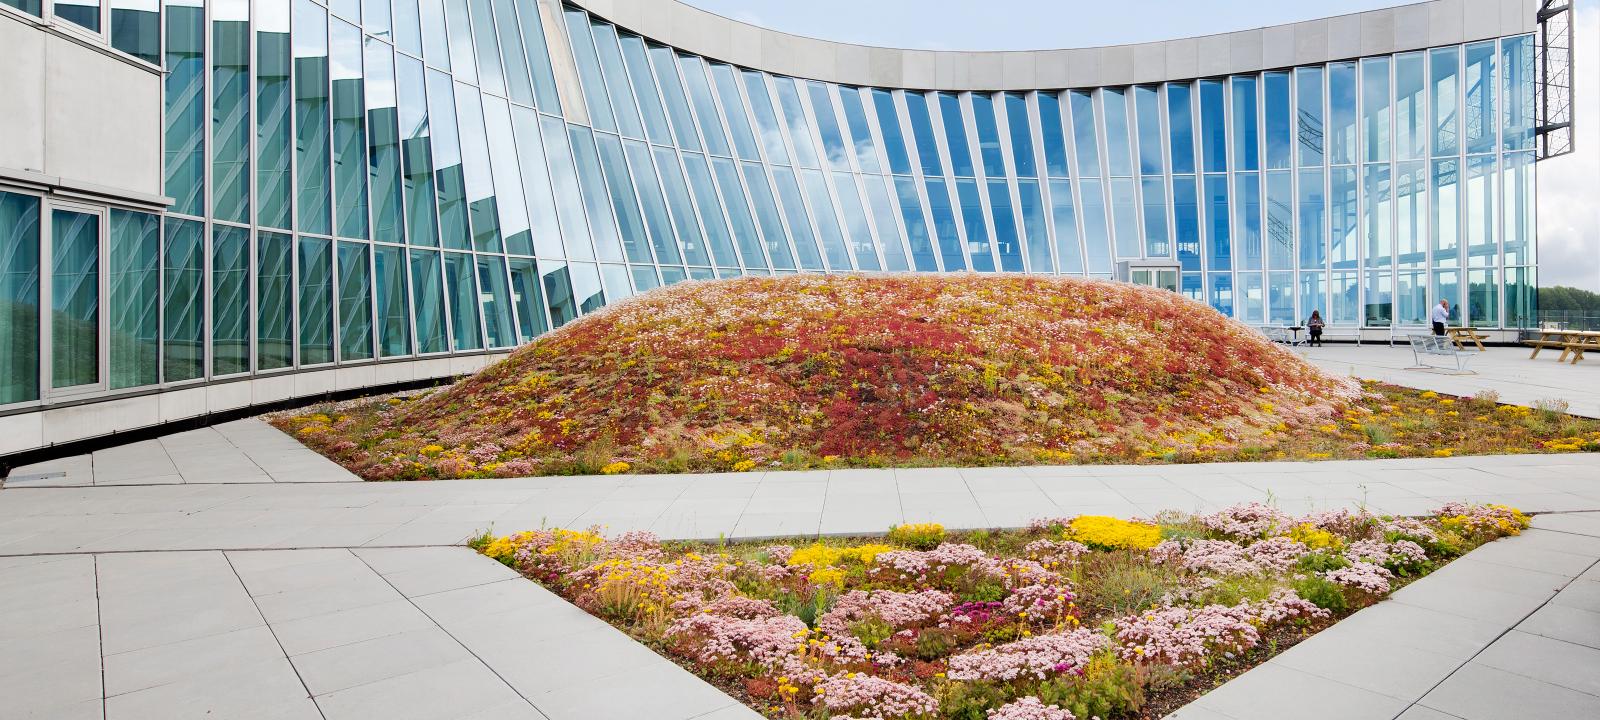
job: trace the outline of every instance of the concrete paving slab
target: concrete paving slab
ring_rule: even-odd
[[[1534,720],[1559,720],[1600,717],[1600,697],[1594,696],[1474,662],[1468,664],[1446,679],[1420,701],[1421,705],[1453,715],[1464,720],[1503,720],[1507,718]]]

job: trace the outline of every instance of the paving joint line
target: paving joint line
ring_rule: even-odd
[[[284,659],[296,676],[306,693],[306,697],[313,703],[313,707],[317,709],[319,716],[326,720],[326,715],[316,697],[310,690],[300,670],[289,655],[271,622],[264,615],[255,596],[251,594],[247,586],[243,581],[227,552],[221,551],[222,556],[235,576],[240,588],[251,601],[264,626],[277,644]]]
[[[94,579],[96,608],[97,644],[97,653],[99,657],[101,694],[101,716],[102,720],[106,717],[109,698],[106,685],[105,654],[105,644],[104,640],[105,628],[100,590],[100,580],[98,570],[98,556],[90,555]]]
[[[403,599],[430,621],[442,632],[469,654],[542,717],[547,720],[551,717],[519,688],[507,680],[496,668],[486,661],[472,648],[468,646],[434,617],[416,603],[414,598],[399,590],[388,577],[379,572],[365,559],[351,549],[346,550],[355,558],[381,579]],[[506,578],[497,583],[523,578]]]

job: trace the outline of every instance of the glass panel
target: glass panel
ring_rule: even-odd
[[[640,293],[647,292],[661,286],[655,268],[648,266],[630,266],[629,270],[634,285]]]
[[[98,33],[101,29],[101,6],[99,0],[53,0],[54,16]]]
[[[446,338],[447,334],[444,312],[444,293],[441,277],[440,257],[438,252],[414,250],[410,252],[410,266],[417,345],[417,351],[424,354],[443,352],[447,350]]]
[[[588,314],[602,307],[606,302],[599,276],[594,265],[590,263],[574,263],[569,266],[572,278],[574,298],[578,305],[578,309],[581,314]]]
[[[301,236],[298,240],[299,300],[299,328],[300,366],[333,362],[332,252],[330,240]]]
[[[698,151],[701,147],[685,92],[677,70],[674,53],[668,48],[652,45],[648,47],[655,73],[677,143],[680,148]]]
[[[1502,113],[1502,126],[1503,148],[1507,150],[1531,149],[1534,145],[1535,92],[1534,45],[1532,35],[1501,39]],[[1513,304],[1517,299],[1510,289],[1511,270],[1507,270],[1507,325],[1511,325],[1517,318],[1513,314]]]
[[[212,216],[217,219],[245,223],[249,222],[250,178],[250,73],[249,0],[216,0],[212,6],[213,55],[212,60]]]
[[[1450,304],[1447,325],[1458,327],[1461,323],[1461,301],[1460,270],[1436,270],[1433,274],[1432,296],[1433,300],[1429,305],[1436,305],[1439,299],[1449,300]]]
[[[579,186],[566,126],[558,117],[540,117],[539,124],[544,140],[546,157],[558,212],[561,235],[565,245],[565,252],[549,252],[540,249],[541,255],[594,258],[594,251],[585,214],[583,192]]]
[[[467,0],[444,0],[445,12],[444,18],[448,18],[449,48],[449,65],[440,69],[453,69],[456,80],[477,83],[477,71],[468,15]]]
[[[1142,194],[1145,256],[1150,257],[1165,257],[1170,255],[1167,221],[1167,209],[1165,179],[1159,177],[1147,177],[1140,181]]]
[[[1459,212],[1459,160],[1435,160],[1433,164],[1431,190],[1433,215],[1431,224],[1433,241],[1433,265],[1440,267],[1455,266],[1457,262],[1460,241],[1458,216]]]
[[[290,166],[292,153],[290,80],[291,74],[290,16],[288,0],[259,0],[255,3],[256,53],[256,178],[257,224],[284,229],[290,228],[291,185]],[[170,181],[167,192],[172,193]]]
[[[212,375],[217,376],[241,373],[250,371],[250,325],[249,316],[250,254],[249,231],[243,228],[219,225],[212,226],[211,287]]]
[[[1086,91],[1070,91],[1069,96],[1078,172],[1080,177],[1098,177],[1100,173],[1098,144],[1096,138],[1095,104],[1092,95]]]
[[[52,388],[62,388],[99,383],[100,317],[99,311],[100,279],[100,215],[56,209],[51,214],[52,240],[51,268],[52,299],[50,324],[52,367]]]
[[[617,126],[608,98],[608,94],[591,34],[591,26],[587,14],[581,10],[568,7],[565,11],[565,16],[569,41],[592,126],[597,130],[615,131]]]
[[[827,86],[816,82],[807,82],[806,87],[811,109],[816,120],[824,154],[829,168],[837,170],[850,170],[849,150],[845,148],[845,143]]]
[[[407,226],[410,244],[432,247],[438,245],[438,227],[435,212],[435,190],[433,182],[432,146],[422,63],[400,55],[397,67],[397,87],[399,98],[399,116],[403,166],[403,185]]]
[[[1535,262],[1536,238],[1536,207],[1534,155],[1527,153],[1510,153],[1505,155],[1503,223],[1504,262],[1508,265],[1531,264]],[[1508,307],[1512,298],[1508,293]]]
[[[894,184],[896,199],[900,208],[910,250],[912,263],[917,271],[932,272],[939,270],[935,251],[916,185],[912,179],[907,177],[895,177]]]
[[[1172,173],[1193,173],[1195,169],[1193,112],[1191,107],[1192,85],[1185,83],[1168,83],[1167,87],[1167,105],[1171,151]]]
[[[760,156],[740,92],[735,70],[729,65],[718,63],[712,63],[710,70],[728,127],[733,139],[735,149],[741,159],[760,161]]]
[[[682,250],[685,261],[693,265],[709,265],[710,261],[691,200],[677,154],[670,149],[657,147],[653,151],[658,171],[672,216],[678,242]]]
[[[1204,189],[1207,206],[1206,212],[1207,224],[1208,267],[1213,270],[1226,270],[1232,268],[1232,249],[1229,223],[1228,196],[1228,184],[1226,176],[1218,176],[1204,177]]]
[[[1359,295],[1360,273],[1352,271],[1331,273],[1330,278],[1330,290],[1332,297],[1329,324],[1342,325],[1357,325],[1360,321]]]
[[[532,77],[534,92],[537,106],[546,112],[560,114],[562,106],[559,99],[541,18],[537,4],[529,3],[521,7],[519,13],[522,41]]]
[[[520,258],[509,258],[511,298],[515,304],[518,324],[519,342],[526,342],[547,331],[548,326],[536,262],[532,259]]]
[[[524,46],[519,40],[517,11],[513,0],[493,0],[493,10],[497,37],[510,98],[520,103],[534,104],[533,88],[527,71],[527,60]],[[614,32],[611,37],[614,51],[615,38]],[[529,6],[529,12],[537,12],[533,6]],[[622,88],[626,91],[626,79]]]
[[[393,55],[388,45],[368,38],[365,49],[366,73],[366,107],[368,126],[368,174],[371,190],[373,238],[387,242],[404,243],[400,144],[398,130],[398,110],[394,79]]]
[[[152,64],[160,64],[160,20],[158,0],[110,0],[110,38],[112,47]],[[6,4],[12,4],[36,16],[40,14],[38,0],[0,0]]]
[[[782,203],[784,214],[797,251],[800,265],[805,270],[824,270],[821,254],[807,214],[797,180],[792,170],[782,166],[774,166],[772,170],[779,197]]]
[[[383,38],[390,38],[391,14],[388,0],[361,0],[362,10],[362,21],[368,33],[373,36]],[[399,0],[402,5],[406,4],[403,0]]]
[[[286,234],[263,232],[257,234],[256,265],[256,352],[258,371],[293,366],[294,329],[293,324],[293,312],[292,239]]]
[[[444,247],[456,249],[469,249],[471,241],[467,213],[465,177],[463,168],[453,85],[447,75],[430,70],[427,74],[428,107],[435,173],[435,184],[439,213],[439,227]]]
[[[1233,305],[1232,276],[1226,273],[1211,273],[1207,275],[1209,282],[1209,304],[1219,312],[1226,316],[1233,317]]]
[[[846,172],[833,172],[834,189],[839,199],[839,206],[850,244],[855,256],[857,269],[867,271],[876,271],[881,269],[874,241],[863,204],[853,176]]]
[[[293,46],[295,96],[297,203],[297,228],[305,232],[332,233],[330,176],[329,101],[329,61],[326,11],[309,0],[295,0]]]
[[[717,265],[728,267],[738,264],[729,233],[714,187],[709,168],[703,155],[684,153],[683,160],[690,187],[709,241],[710,248]]]
[[[1484,327],[1494,327],[1499,325],[1499,286],[1497,280],[1497,271],[1490,269],[1475,269],[1468,272],[1467,301],[1468,305],[1469,321],[1473,326]]]
[[[394,40],[398,48],[418,57],[422,57],[422,38],[421,23],[418,5],[419,0],[394,0]],[[375,0],[381,4],[384,0]]]
[[[1235,170],[1257,170],[1259,166],[1259,148],[1257,84],[1255,76],[1233,76],[1231,80],[1233,130],[1233,161]],[[1241,292],[1245,289],[1241,279]]]
[[[558,257],[563,255],[561,227],[558,221],[556,200],[547,170],[547,160],[539,127],[539,117],[535,112],[519,106],[511,106],[516,147],[517,169],[521,175],[523,191],[531,228],[533,252],[541,256]],[[512,241],[514,252],[522,243]],[[495,153],[497,163],[501,161],[498,149]]]
[[[1113,177],[1123,177],[1131,174],[1130,144],[1128,111],[1125,90],[1120,88],[1107,88],[1101,91],[1101,97],[1104,108],[1108,172]]]
[[[1395,183],[1395,203],[1398,230],[1395,243],[1398,263],[1403,266],[1423,266],[1426,262],[1426,224],[1427,180],[1426,161],[1397,163]]]
[[[952,93],[938,93],[937,97],[953,174],[957,176],[968,177],[973,176],[974,168],[971,151],[967,139],[967,133],[959,96]]]
[[[1200,210],[1197,185],[1195,177],[1190,175],[1173,176],[1173,216],[1176,241],[1176,256],[1185,272],[1197,271],[1201,269],[1201,241]]]
[[[1291,155],[1294,145],[1292,138],[1293,130],[1293,118],[1291,105],[1289,72],[1284,71],[1264,73],[1263,79],[1264,111],[1264,140],[1266,151],[1266,167],[1270,169],[1290,168],[1292,164]],[[1292,292],[1292,288],[1282,290],[1288,297]]]
[[[1301,170],[1299,180],[1298,226],[1300,267],[1304,269],[1323,269],[1327,262],[1327,248],[1326,229],[1327,221],[1323,171],[1319,170]]]
[[[1141,174],[1159,174],[1164,171],[1165,164],[1163,159],[1160,96],[1158,86],[1139,86],[1134,88],[1134,101],[1137,125],[1139,166]]]
[[[605,185],[603,184],[599,162],[590,130],[581,126],[569,125],[568,130],[580,184],[583,189],[583,201],[586,208],[595,248],[600,259],[618,261],[623,259],[618,229],[612,213]]]
[[[1297,323],[1306,322],[1314,311],[1325,318],[1325,322],[1332,320],[1327,304],[1326,291],[1324,284],[1324,274],[1320,272],[1300,272],[1299,277],[1299,315],[1296,319]]]
[[[1427,272],[1422,270],[1407,271],[1402,269],[1396,275],[1396,290],[1394,298],[1394,324],[1398,326],[1411,326],[1426,325],[1429,306],[1427,291]]]
[[[671,144],[672,138],[664,108],[657,92],[644,42],[639,36],[621,35],[620,45],[634,97],[643,119],[643,127],[650,141],[661,144]]]
[[[1237,274],[1236,302],[1237,318],[1242,322],[1252,325],[1257,325],[1264,322],[1264,304],[1262,275],[1258,272],[1241,273]]]
[[[1018,194],[1027,252],[1029,272],[1040,273],[1054,273],[1055,269],[1050,250],[1048,223],[1046,212],[1038,183],[1030,179],[1019,179],[1018,184]]]
[[[971,269],[978,272],[994,272],[995,266],[989,243],[989,236],[983,206],[976,181],[958,178],[955,185],[960,204],[962,217]]]
[[[1234,176],[1234,190],[1233,207],[1235,212],[1233,244],[1237,261],[1236,270],[1262,270],[1261,204],[1260,183],[1256,173],[1241,173]],[[1241,291],[1244,284],[1241,279]]]
[[[1100,180],[1096,178],[1085,178],[1079,183],[1086,264],[1089,273],[1108,273],[1112,271],[1109,230],[1107,224],[1107,211],[1103,188]]]
[[[884,256],[884,263],[887,270],[896,272],[910,270],[899,226],[895,216],[895,210],[890,200],[887,178],[880,176],[864,176],[862,178],[872,213],[878,241]]]
[[[722,122],[707,79],[705,64],[701,59],[693,55],[679,54],[677,60],[688,91],[707,152],[715,155],[726,156],[730,152],[728,142],[722,127]]]
[[[782,77],[773,77],[772,82],[776,91],[781,111],[789,132],[789,137],[794,149],[796,163],[802,167],[813,168],[818,167],[817,155],[809,124],[806,118],[797,87],[800,81]]]
[[[1295,70],[1298,162],[1301,167],[1322,165],[1324,148],[1324,127],[1323,70],[1319,67],[1302,67]]]
[[[909,174],[912,170],[893,94],[886,90],[874,88],[871,93],[891,172],[897,174]]]
[[[742,73],[751,108],[754,115],[761,145],[770,163],[787,164],[789,160],[781,128],[770,99],[764,75],[754,71],[744,70]]]
[[[513,329],[511,300],[504,257],[485,256],[477,258],[477,270],[481,291],[479,295],[488,338],[488,346],[492,348],[510,347],[517,344],[517,338]]]
[[[813,215],[829,269],[833,271],[850,271],[852,267],[849,255],[827,186],[826,181],[821,171],[802,171],[802,180]]]
[[[1201,80],[1199,84],[1200,92],[1200,113],[1201,127],[1200,150],[1205,172],[1221,172],[1227,170],[1227,152],[1225,114],[1225,88],[1222,80]]]
[[[1329,211],[1331,224],[1330,235],[1330,257],[1334,268],[1355,268],[1361,243],[1359,217],[1357,213],[1357,200],[1359,185],[1355,168],[1335,168],[1330,171]]]
[[[974,126],[977,134],[979,155],[982,161],[985,175],[991,178],[1002,178],[1007,176],[1004,157],[1000,144],[999,134],[993,101],[989,95],[982,93],[974,93],[970,96],[974,115]]]
[[[946,272],[962,271],[967,269],[966,257],[961,246],[959,231],[954,214],[954,208],[944,180],[930,178],[925,181],[929,205],[929,211],[940,248],[943,267]]]
[[[1392,321],[1393,303],[1391,287],[1392,279],[1388,270],[1368,271],[1365,294],[1364,317],[1364,325],[1371,327],[1389,327]]]
[[[1425,54],[1421,52],[1399,54],[1395,56],[1395,94],[1396,98],[1394,143],[1396,158],[1400,160],[1419,159],[1427,157],[1427,124],[1425,90]]]
[[[1352,62],[1329,64],[1328,69],[1329,117],[1329,132],[1327,148],[1329,164],[1347,164],[1356,162],[1357,126],[1357,93],[1356,64]]]
[[[365,120],[364,79],[362,70],[361,31],[355,27],[340,21],[333,21],[331,31],[332,62],[331,69],[335,197],[337,213],[336,233],[345,237],[366,238],[368,228],[366,139],[364,130]]]
[[[713,158],[712,162],[723,206],[727,212],[740,255],[746,268],[767,268],[767,263],[762,253],[761,240],[750,212],[746,196],[740,181],[739,172],[734,161],[727,158]]]
[[[1495,107],[1495,68],[1496,50],[1494,41],[1490,40],[1466,45],[1463,81],[1465,90],[1464,129],[1466,143],[1465,152],[1470,154],[1493,152],[1497,145],[1498,122]]]
[[[37,17],[42,17],[42,4],[41,0],[0,0],[0,4],[7,5]]]
[[[1285,270],[1294,268],[1294,254],[1293,173],[1286,172],[1270,172],[1265,175],[1266,187],[1266,247],[1268,267],[1274,270]]]
[[[1433,138],[1433,157],[1457,155],[1460,149],[1458,134],[1458,67],[1460,59],[1459,47],[1452,46],[1429,50],[1431,100],[1430,113]]]
[[[840,86],[838,90],[844,115],[851,139],[852,152],[859,167],[864,173],[880,173],[881,169],[875,145],[862,100],[862,89]]]
[[[755,219],[759,224],[766,249],[774,268],[787,270],[795,267],[775,198],[763,166],[755,162],[745,162],[741,164],[745,181],[748,186],[754,207]],[[665,229],[665,206],[660,209],[662,216],[661,224]],[[630,147],[630,160],[632,155]]]
[[[203,223],[167,217],[164,222],[164,240],[162,253],[163,275],[163,381],[174,382],[202,377],[204,373],[204,284]]]
[[[1141,255],[1141,239],[1138,229],[1138,201],[1134,181],[1130,178],[1113,178],[1110,183],[1112,211],[1116,243],[1116,254],[1118,258],[1137,257]]]
[[[614,301],[631,297],[633,293],[627,267],[620,265],[601,265],[600,270],[606,297]]]
[[[1053,93],[1039,92],[1036,96],[1039,111],[1043,151],[1048,174],[1053,177],[1067,177],[1069,173],[1063,124],[1063,115],[1059,97]]]
[[[643,221],[649,232],[652,247],[657,260],[663,263],[678,264],[682,262],[676,243],[666,202],[656,175],[648,147],[640,141],[625,141],[625,154],[643,210]]]
[[[198,216],[204,213],[204,177],[205,129],[204,125],[205,43],[204,9],[200,0],[167,0],[164,102],[165,193],[175,200],[168,211]]]
[[[421,11],[421,28],[428,67],[450,70],[450,50],[447,35],[443,0],[419,0]]]
[[[1364,169],[1365,201],[1363,209],[1366,241],[1366,263],[1368,267],[1379,267],[1387,265],[1391,262],[1392,245],[1391,230],[1391,200],[1390,169],[1388,165],[1368,165]]]
[[[1363,158],[1366,162],[1388,161],[1390,157],[1390,107],[1389,60],[1381,58],[1365,58],[1361,61],[1362,81],[1362,119],[1364,139]]]
[[[1005,272],[1025,272],[1015,213],[1008,184],[1005,180],[988,180],[987,185],[988,195],[994,227],[995,251],[999,258],[1001,270]]]
[[[545,294],[548,301],[548,312],[554,327],[558,328],[577,317],[577,307],[573,298],[573,289],[570,274],[565,263],[557,262],[546,262],[543,279]]]
[[[529,204],[523,195],[522,176],[508,103],[498,97],[483,95],[488,154],[494,183],[495,205],[498,212],[498,221],[507,252],[526,255],[534,252],[528,213]]]
[[[498,206],[485,130],[482,100],[479,92],[470,86],[457,85],[458,101],[456,108],[461,134],[462,167],[472,240],[472,249],[482,252],[503,252]]]
[[[648,263],[652,261],[635,191],[635,183],[629,179],[627,163],[623,153],[622,142],[615,136],[608,134],[597,134],[597,139],[601,164],[604,171],[612,207],[616,216],[625,255],[629,261]]]
[[[338,249],[338,298],[340,361],[367,359],[373,357],[371,277],[370,262],[368,255],[370,246],[364,243],[340,242]]]
[[[327,5],[338,17],[345,18],[359,24],[361,21],[361,14],[362,4],[361,0],[328,0]]]
[[[451,351],[475,350],[483,347],[483,340],[479,320],[478,293],[475,285],[472,255],[457,253],[445,253],[445,271],[446,291],[449,301],[451,336]]]
[[[1534,268],[1530,267],[1506,268],[1504,276],[1506,303],[1505,326],[1521,328],[1535,327],[1538,323],[1538,302]]]
[[[406,356],[411,353],[409,318],[407,299],[407,275],[403,249],[391,246],[377,245],[374,249],[376,291],[375,295],[379,353],[383,357]]]
[[[107,307],[109,326],[109,381],[111,390],[159,383],[160,216],[112,208],[110,215],[109,260],[107,267],[109,290]],[[37,300],[17,297],[14,285],[16,273],[30,269],[37,280],[37,211],[28,219],[16,216],[14,205],[0,192],[0,228],[22,226],[22,231],[7,237],[8,256],[0,265],[0,298],[18,310],[6,313],[7,319],[0,320],[0,337],[11,343],[18,319],[37,315]],[[15,351],[0,353],[0,371],[14,366]],[[12,383],[0,383],[0,403],[12,401],[6,387]],[[15,368],[32,379],[33,369]],[[37,336],[27,338],[36,349]]]
[[[1466,206],[1466,242],[1470,265],[1476,267],[1497,264],[1498,251],[1495,236],[1496,161],[1493,156],[1467,157]]]
[[[942,166],[934,133],[926,97],[922,93],[906,91],[904,97],[920,164],[924,175],[929,177],[943,175]]]

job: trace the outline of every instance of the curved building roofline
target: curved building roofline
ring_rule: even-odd
[[[929,90],[1019,90],[1137,84],[1248,72],[1392,53],[1530,32],[1534,29],[1538,0],[1436,0],[1278,26],[1172,40],[1087,48],[1014,51],[942,51],[878,47],[829,41],[776,31],[724,17],[675,0],[566,0],[622,27],[675,48],[732,64],[792,76],[852,85]]]

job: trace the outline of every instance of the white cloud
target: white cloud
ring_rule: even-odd
[[[1572,31],[1576,53],[1573,76],[1577,81],[1574,91],[1575,152],[1567,156],[1542,162],[1537,167],[1538,196],[1539,284],[1543,286],[1565,285],[1600,291],[1600,120],[1600,62],[1600,0],[1583,0],[1577,4]]]

